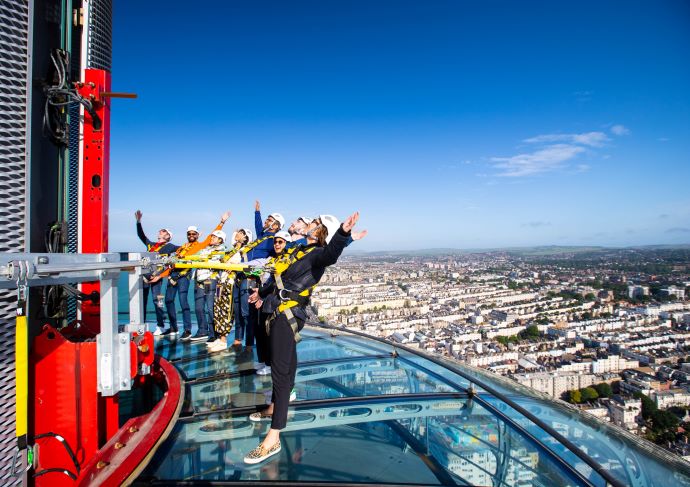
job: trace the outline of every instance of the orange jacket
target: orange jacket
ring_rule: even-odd
[[[222,230],[224,223],[221,222],[211,231],[203,241],[198,241],[192,243],[188,242],[178,248],[176,252],[175,251],[176,256],[182,258],[186,256],[195,254],[201,250],[205,248],[210,244],[210,240],[213,232],[217,230]],[[167,277],[170,273],[172,269],[167,269],[162,273],[160,275],[161,278]]]

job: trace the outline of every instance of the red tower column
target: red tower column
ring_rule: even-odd
[[[82,160],[80,168],[79,253],[103,253],[108,251],[109,152],[110,132],[110,98],[100,96],[105,92],[110,92],[111,84],[111,74],[103,70],[85,69],[85,81],[77,86],[81,94],[92,102],[96,117],[84,109]],[[99,306],[86,300],[81,307],[81,324],[95,336],[100,330]],[[82,286],[82,291],[88,294],[99,289],[99,283],[89,283]]]

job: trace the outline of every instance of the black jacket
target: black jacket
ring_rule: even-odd
[[[317,284],[321,279],[327,267],[335,264],[345,248],[350,242],[350,233],[343,230],[341,226],[336,233],[325,247],[317,247],[305,256],[288,267],[281,275],[285,289],[293,291],[300,292]],[[261,312],[272,313],[280,304],[277,287],[275,281],[271,280],[259,290],[259,295],[264,301]],[[306,320],[306,313],[302,307],[297,306],[291,309],[297,319]],[[316,244],[302,248],[307,249]]]

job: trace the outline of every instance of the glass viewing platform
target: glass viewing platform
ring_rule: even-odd
[[[156,353],[170,360],[186,384],[183,410],[171,433],[136,482],[142,485],[265,485],[279,483],[289,485],[381,485],[566,486],[585,485],[690,486],[690,464],[644,440],[496,375],[344,330],[307,326],[298,345],[297,400],[291,403],[288,424],[281,437],[283,447],[281,453],[258,465],[244,465],[242,457],[259,443],[270,423],[252,423],[247,417],[270,398],[271,378],[255,374],[255,355],[233,350],[208,354],[204,343],[189,344],[164,338],[158,340]]]

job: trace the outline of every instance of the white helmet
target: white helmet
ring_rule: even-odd
[[[279,231],[284,226],[285,222],[285,220],[283,216],[279,213],[273,213],[268,216],[271,217],[279,223]]]
[[[233,245],[236,238],[238,232],[241,231],[245,233],[245,234],[248,238],[247,242],[251,242],[252,240],[252,231],[246,228],[239,228],[233,235]]]
[[[169,237],[168,242],[173,240],[173,234],[171,230],[167,228],[162,228],[161,231],[163,231],[167,232],[170,238]]]
[[[198,234],[200,237],[201,233],[199,231],[197,226],[190,226],[187,228],[187,232],[194,232]]]
[[[309,225],[313,220],[312,218],[304,217],[299,217],[298,220],[302,220],[306,225]]]
[[[212,232],[212,236],[213,235],[219,238],[224,242],[225,242],[226,238],[226,234],[224,231],[220,230],[216,230]]]
[[[319,219],[321,220],[322,225],[326,227],[328,234],[326,238],[326,243],[329,243],[332,238],[335,234],[340,226],[340,222],[337,218],[332,215],[319,215]]]
[[[274,239],[276,238],[280,238],[286,241],[287,242],[291,242],[292,240],[291,236],[290,235],[287,231],[279,231],[274,235]]]

